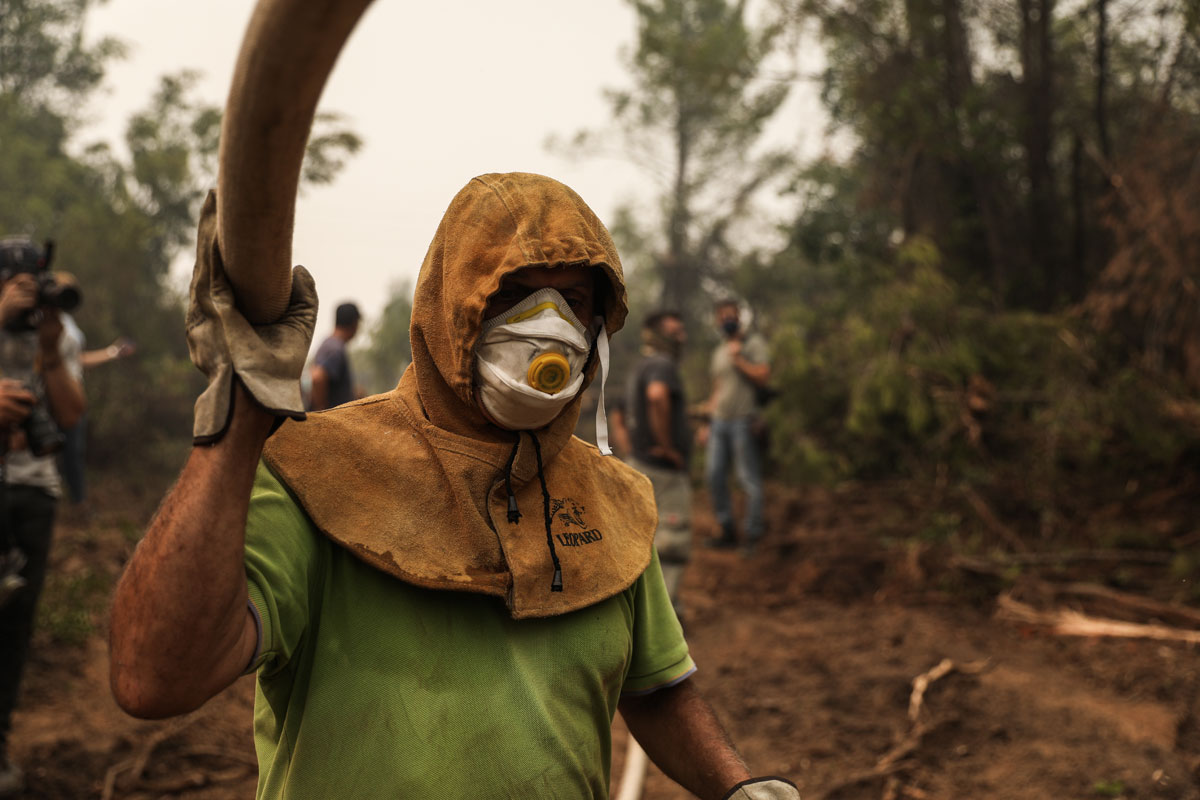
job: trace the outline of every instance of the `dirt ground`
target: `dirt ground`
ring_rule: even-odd
[[[753,557],[698,547],[683,587],[687,632],[699,670],[694,678],[713,703],[756,773],[790,776],[807,799],[876,800],[975,798],[1200,798],[1200,665],[1194,645],[1143,640],[1067,638],[995,618],[994,592],[970,590],[929,564],[920,549],[880,532],[881,511],[864,490],[775,490],[770,494],[771,526],[766,543]],[[149,498],[118,492],[88,517],[67,513],[58,528],[53,579],[13,735],[12,754],[29,771],[29,798],[252,798],[256,784],[250,725],[254,684],[245,679],[189,717],[162,723],[135,721],[116,709],[108,691],[104,632],[106,595],[143,524]],[[649,800],[691,797],[651,767],[643,796]],[[911,720],[914,680],[941,664],[950,671],[930,682]],[[713,531],[714,523],[701,496],[695,517],[698,543]],[[614,775],[621,775],[625,734],[618,719],[614,750]]]

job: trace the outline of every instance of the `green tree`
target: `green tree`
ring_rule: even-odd
[[[1063,6],[1048,0],[797,0],[798,20],[816,20],[828,53],[822,93],[835,126],[850,135],[854,150],[847,163],[864,177],[860,204],[889,211],[903,236],[930,236],[946,256],[946,268],[958,281],[989,287],[997,304],[1049,310],[1080,299],[1110,256],[1104,232],[1111,162],[1133,152],[1148,127],[1176,114],[1196,114],[1198,46],[1186,0],[1168,0],[1148,5],[1125,2]]]
[[[105,38],[89,47],[83,43],[83,25],[87,12],[97,0],[0,0],[0,93],[26,106],[51,110],[65,120],[74,120],[80,106],[75,100],[87,96],[102,81],[106,62],[124,52],[124,46],[115,39]]]
[[[190,244],[202,194],[214,183],[220,110],[195,99],[193,72],[164,77],[146,109],[132,116],[127,129],[128,160],[118,157],[105,144],[85,144],[78,112],[102,81],[106,62],[123,51],[112,39],[86,48],[81,39],[90,0],[0,0],[0,235],[21,233],[57,242],[55,267],[77,275],[85,297],[76,317],[93,347],[124,334],[138,342],[138,358],[88,374],[87,383],[92,425],[92,463],[140,464],[150,470],[178,462],[178,450],[186,445],[192,404],[201,380],[188,361],[182,327],[183,303],[166,282],[171,261]],[[361,142],[335,115],[318,121],[304,178],[309,183],[329,182]]]
[[[704,279],[720,276],[731,258],[730,228],[747,214],[759,189],[780,173],[789,156],[783,152],[756,152],[763,129],[784,102],[791,84],[763,75],[772,55],[779,51],[785,26],[775,18],[757,26],[748,22],[745,0],[629,0],[637,15],[637,43],[626,59],[633,86],[605,92],[615,121],[612,131],[578,133],[573,142],[575,152],[596,152],[606,148],[616,150],[658,179],[663,189],[658,199],[660,218],[654,238],[653,273],[660,283],[659,300],[663,306],[692,311],[697,307]]]
[[[137,205],[147,211],[160,225],[158,248],[164,253],[172,253],[192,242],[195,214],[207,191],[216,185],[221,113],[219,108],[196,98],[194,88],[200,76],[194,71],[186,71],[161,77],[158,89],[145,109],[133,115],[126,129],[126,142],[132,156],[129,176],[130,191]],[[331,183],[344,166],[347,158],[361,149],[362,141],[358,134],[347,127],[342,115],[332,112],[321,112],[315,118],[301,173],[301,187]]]

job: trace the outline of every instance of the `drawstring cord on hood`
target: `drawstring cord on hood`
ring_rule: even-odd
[[[512,470],[519,447],[520,441],[520,433],[518,432],[516,440],[505,469],[505,481],[508,501],[507,520],[510,524],[518,523],[522,515],[518,507],[516,497],[512,487],[511,478]]]
[[[534,446],[540,484],[542,489],[544,518],[547,541],[554,569],[551,587],[551,592],[563,592],[563,586],[561,565],[557,555],[552,533],[551,499],[545,477],[539,440],[533,432],[529,432]],[[517,523],[521,517],[515,494],[512,488],[511,477],[514,464],[520,444],[520,433],[518,430],[517,438],[505,469],[505,479],[508,501],[507,521],[511,524]]]
[[[557,555],[551,530],[552,517],[550,508],[551,500],[544,473],[539,441],[534,433],[529,432],[533,442],[538,466],[538,475],[541,485],[544,503],[544,517],[547,540],[554,569],[551,587],[551,592],[563,592],[563,586],[561,566]]]
[[[595,344],[600,364],[600,395],[596,413],[596,433],[597,445],[602,455],[612,455],[609,439],[604,397],[609,368],[610,350],[604,317],[599,315],[596,319],[598,326]],[[538,470],[538,476],[542,489],[544,518],[547,542],[554,568],[551,592],[563,592],[562,572],[552,533],[551,499],[545,477],[540,445],[537,435],[529,431],[534,447]],[[511,477],[521,438],[521,431],[517,430],[517,437],[507,463],[504,476],[507,495],[507,522],[515,525],[522,517],[512,485]]]

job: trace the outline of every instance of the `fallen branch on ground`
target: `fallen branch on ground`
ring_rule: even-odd
[[[828,788],[817,796],[817,800],[827,800],[842,790],[875,780],[889,777],[904,767],[901,763],[897,762],[884,766],[877,765],[873,768],[853,775]]]
[[[1060,635],[1095,637],[1140,638],[1169,641],[1200,643],[1200,631],[1186,630],[1160,625],[1133,623],[1087,616],[1078,612],[1062,609],[1046,612],[1040,611],[1005,594],[997,599],[997,617],[1023,623],[1043,626]]]
[[[1108,606],[1112,613],[1134,616],[1147,621],[1155,620],[1175,626],[1200,629],[1200,609],[1176,603],[1163,602],[1135,593],[1119,591],[1096,583],[1078,582],[1062,583],[1023,576],[1020,581],[1021,590],[1032,589],[1043,597],[1057,600],[1070,599],[1092,601],[1101,606]],[[947,561],[950,567],[993,578],[1010,578],[1008,571],[1014,564],[968,556],[954,555]]]
[[[118,780],[122,773],[128,772],[135,782],[141,779],[152,753],[162,742],[193,724],[199,717],[193,716],[164,725],[153,732],[143,743],[135,755],[112,766],[106,772],[102,796],[102,800],[111,800],[115,795]]]
[[[986,666],[986,662],[975,662],[959,665],[949,659],[943,659],[938,665],[913,678],[908,713],[910,723],[909,730],[895,745],[879,758],[873,768],[850,776],[825,790],[817,796],[818,800],[824,800],[847,788],[879,779],[888,779],[907,768],[905,761],[917,751],[924,737],[932,728],[920,720],[920,712],[923,706],[925,694],[932,684],[955,671],[972,674],[982,671]],[[911,793],[908,787],[902,787],[897,783],[885,785],[885,796],[890,792],[904,791],[911,797],[919,797],[921,793],[913,787]]]
[[[1061,586],[1053,585],[1053,591],[1058,595],[1097,599],[1113,604],[1128,612],[1137,613],[1173,624],[1200,627],[1200,610],[1177,604],[1160,602],[1141,595],[1116,590],[1096,584],[1084,583],[1071,583]]]
[[[1002,576],[1008,568],[1031,566],[1057,566],[1082,562],[1118,563],[1150,565],[1168,565],[1175,558],[1174,553],[1163,551],[1124,550],[1092,550],[1043,553],[1022,553],[993,558],[985,558],[960,555],[953,555],[949,561],[950,566],[990,575]]]
[[[118,780],[123,784],[123,792],[147,791],[164,796],[171,796],[188,791],[243,779],[258,766],[256,756],[235,750],[207,745],[192,746],[173,754],[173,760],[186,761],[197,758],[215,758],[233,762],[236,766],[217,771],[194,769],[174,777],[153,779],[146,776],[146,769],[155,751],[162,743],[185,730],[199,720],[201,716],[192,716],[163,726],[149,735],[134,755],[110,767],[106,773],[101,800],[113,800],[118,790]]]
[[[930,685],[951,672],[954,668],[954,662],[949,659],[943,659],[938,665],[915,678],[912,683],[913,687],[910,698],[908,713],[910,722],[915,725],[918,721],[925,693]]]
[[[180,777],[154,780],[143,779],[137,784],[138,789],[150,791],[161,796],[173,797],[185,792],[232,782],[247,778],[253,771],[245,764],[218,772],[211,772],[200,770],[193,770]]]
[[[222,759],[245,766],[257,769],[258,765],[257,757],[253,754],[227,748],[200,745],[191,747],[174,754],[175,759],[188,760],[195,758],[215,758]]]

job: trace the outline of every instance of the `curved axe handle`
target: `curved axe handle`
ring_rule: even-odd
[[[224,264],[242,311],[251,322],[259,324],[277,321],[287,309],[291,290],[291,249],[297,187],[307,141],[321,92],[341,49],[371,0],[259,0],[244,36],[224,116],[220,144],[218,188],[218,237]]]

